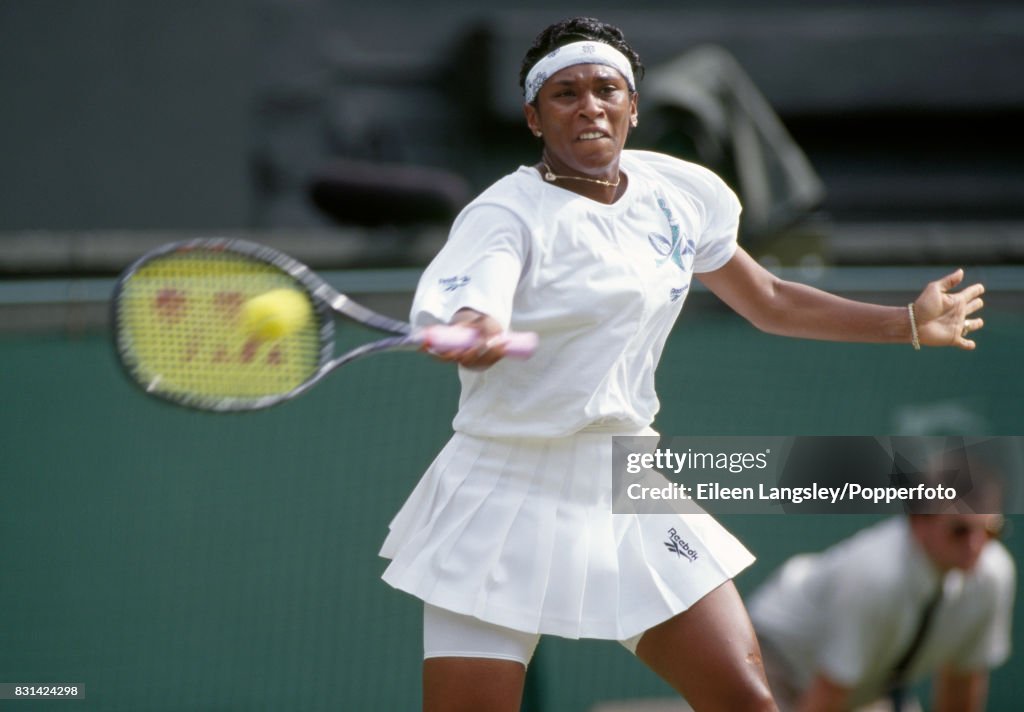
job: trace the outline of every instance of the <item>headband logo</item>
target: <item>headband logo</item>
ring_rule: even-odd
[[[553,50],[536,63],[528,73],[524,85],[525,103],[533,103],[543,83],[559,71],[567,67],[580,64],[599,64],[611,67],[620,73],[626,81],[631,91],[636,91],[635,81],[630,61],[622,52],[607,44],[599,42],[583,41],[564,45]]]
[[[536,74],[536,76],[532,77],[527,88],[529,95],[536,96],[544,82],[547,80],[548,76],[546,72],[541,71]]]

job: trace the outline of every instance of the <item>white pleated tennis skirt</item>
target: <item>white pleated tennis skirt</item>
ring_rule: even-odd
[[[755,561],[751,553],[708,514],[645,514],[612,512],[612,435],[586,432],[558,439],[490,439],[456,433],[428,469],[393,521],[380,554],[392,561],[381,577],[389,584],[435,606],[520,631],[565,637],[623,640],[639,634],[681,612]]]

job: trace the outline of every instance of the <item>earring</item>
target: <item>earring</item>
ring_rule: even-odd
[[[638,118],[635,117],[631,119],[631,124],[634,128],[638,126]]]
[[[542,137],[542,132],[539,130],[534,130],[533,132],[535,136],[535,137],[539,138]]]

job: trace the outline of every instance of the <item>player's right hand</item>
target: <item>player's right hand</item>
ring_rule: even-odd
[[[463,349],[433,353],[438,359],[445,361],[453,361],[466,368],[474,370],[484,370],[503,358],[506,354],[504,332],[499,322],[490,316],[471,309],[462,309],[457,312],[450,323],[475,330],[477,335],[475,342]]]

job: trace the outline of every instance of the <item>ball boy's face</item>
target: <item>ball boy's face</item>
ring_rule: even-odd
[[[583,64],[564,68],[550,77],[541,88],[534,105],[527,104],[524,109],[529,128],[535,133],[541,132],[552,170],[557,173],[567,173],[614,180],[617,174],[619,157],[637,114],[637,94],[631,91],[624,77],[613,68],[597,64]]]
[[[968,571],[974,568],[985,546],[1000,527],[1002,516],[994,514],[936,514],[916,516],[913,521],[917,539],[936,567],[944,571],[954,569]]]

